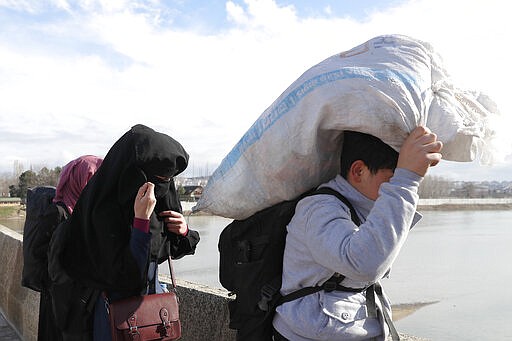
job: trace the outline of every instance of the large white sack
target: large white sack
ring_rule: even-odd
[[[488,117],[493,115],[479,102],[474,94],[457,89],[453,86],[444,69],[440,58],[429,44],[406,36],[390,35],[380,36],[350,50],[330,57],[308,70],[299,78],[263,113],[224,159],[211,177],[193,211],[202,211],[234,219],[243,219],[262,209],[281,201],[290,199],[330,179],[338,173],[343,130],[352,130],[375,135],[398,151],[404,140],[417,125],[426,125],[444,142],[443,155],[444,159],[456,161],[472,161],[478,153],[486,153],[486,143],[493,134],[487,122]]]

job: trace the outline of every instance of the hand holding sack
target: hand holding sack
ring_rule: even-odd
[[[492,158],[491,139],[494,133],[491,123],[496,110],[495,104],[486,96],[459,89],[453,85],[438,56],[430,44],[402,35],[388,35],[374,38],[350,50],[330,57],[309,69],[285,90],[270,107],[266,109],[224,159],[211,177],[200,200],[193,209],[235,219],[244,219],[263,209],[285,200],[289,200],[330,179],[338,173],[343,131],[350,130],[374,135],[398,151],[409,133],[420,125],[428,127],[443,143],[443,159],[454,161],[472,161],[479,155],[481,159]]]

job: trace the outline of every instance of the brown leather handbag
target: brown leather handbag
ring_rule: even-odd
[[[163,340],[167,341],[180,339],[181,335],[181,325],[179,317],[179,300],[176,294],[176,286],[170,256],[168,260],[171,275],[172,289],[165,293],[136,296],[112,302],[109,305],[109,314],[112,338],[113,341],[125,341]]]

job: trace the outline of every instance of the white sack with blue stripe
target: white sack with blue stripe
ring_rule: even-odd
[[[398,151],[404,140],[417,125],[426,125],[444,142],[443,159],[458,161],[473,161],[477,155],[484,157],[489,154],[488,143],[493,134],[489,121],[493,102],[487,98],[455,87],[444,69],[440,58],[427,43],[404,36],[389,35],[376,37],[348,51],[334,55],[309,69],[299,78],[262,114],[223,160],[211,177],[199,201],[193,209],[235,219],[244,219],[256,212],[281,201],[290,199],[334,177],[339,171],[339,159],[344,129],[364,132],[378,137]]]

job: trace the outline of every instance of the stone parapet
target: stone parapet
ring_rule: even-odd
[[[2,314],[22,339],[26,341],[36,341],[39,309],[39,293],[21,286],[21,275],[23,264],[23,255],[22,248],[23,236],[0,224],[0,309]],[[230,299],[225,290],[216,289],[182,280],[177,279],[178,293],[180,301],[180,317],[182,324],[182,341],[235,341],[235,332],[229,329],[229,313],[227,305]],[[162,282],[170,283],[170,277],[166,275],[159,275]],[[422,339],[402,335],[402,340],[409,341]]]
[[[39,293],[21,286],[21,276],[23,264],[23,251],[22,247],[23,237],[22,235],[0,224],[0,309],[7,320],[24,340],[37,340],[37,332],[39,305]]]

